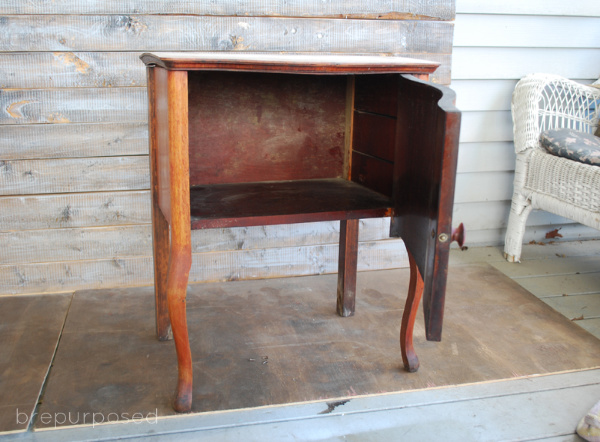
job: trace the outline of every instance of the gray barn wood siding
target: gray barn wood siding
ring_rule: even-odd
[[[60,0],[4,1],[0,7],[0,248],[0,295],[68,291],[85,288],[152,284],[148,156],[146,80],[144,66],[138,58],[141,52],[162,50],[179,51],[306,51],[397,54],[442,62],[433,81],[449,84],[455,0],[433,1],[395,0],[343,1],[298,0],[285,2],[264,0],[171,2],[167,0],[90,1]],[[296,225],[198,231],[193,232],[194,263],[190,280],[198,281],[269,277],[336,272],[338,223],[312,223]],[[402,241],[386,239],[388,221],[368,220],[361,225],[360,269],[373,269],[406,266],[407,260]]]

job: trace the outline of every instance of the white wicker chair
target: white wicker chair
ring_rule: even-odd
[[[600,230],[600,167],[581,163],[549,154],[539,145],[539,136],[542,131],[550,129],[569,128],[594,134],[598,125],[600,89],[583,85],[556,75],[534,74],[525,77],[517,83],[512,99],[515,150],[517,155],[514,184],[514,190],[505,243],[504,255],[509,262],[520,262],[523,237],[527,218],[532,209],[541,209],[567,218]]]

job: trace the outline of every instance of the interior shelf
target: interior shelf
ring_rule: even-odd
[[[286,181],[277,181],[225,184],[217,184],[191,187],[190,192],[192,229],[280,224],[306,222],[381,217],[390,216],[392,204],[391,199],[356,183],[341,178]]]

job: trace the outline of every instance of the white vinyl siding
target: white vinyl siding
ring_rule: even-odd
[[[454,216],[454,223],[465,222],[468,245],[503,245],[512,192],[512,184],[515,156],[514,152],[510,103],[513,88],[518,80],[529,73],[540,72],[555,73],[587,84],[600,77],[600,2],[593,0],[566,2],[561,0],[547,1],[499,1],[457,0],[452,67],[452,88],[457,92],[457,106],[463,113]],[[545,212],[534,212],[529,218],[525,241],[542,240],[547,231],[558,228],[565,239],[586,239],[600,236],[598,231]]]

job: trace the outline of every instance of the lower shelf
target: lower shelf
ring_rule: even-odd
[[[191,225],[193,229],[266,225],[335,220],[381,217],[390,216],[392,203],[389,198],[353,182],[341,179],[313,179],[307,180],[206,185],[191,187],[190,192]]]

